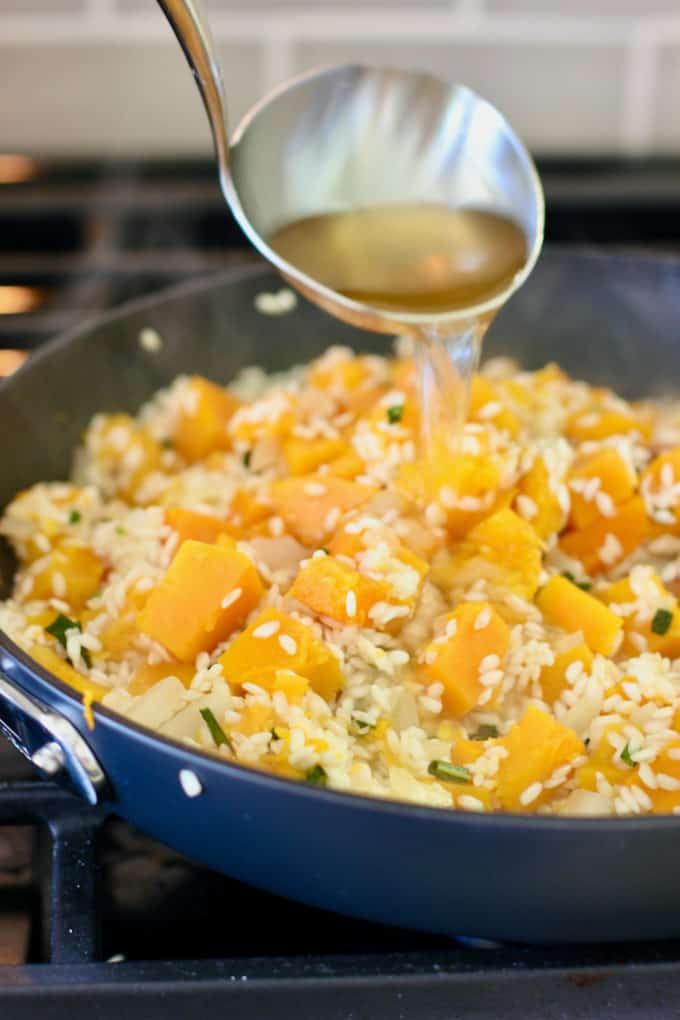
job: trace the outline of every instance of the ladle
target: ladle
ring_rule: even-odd
[[[540,181],[531,157],[500,111],[465,86],[447,83],[425,73],[345,64],[316,70],[287,81],[264,97],[242,118],[229,143],[222,75],[206,21],[195,0],[159,0],[192,68],[208,114],[216,150],[221,188],[232,212],[251,242],[299,292],[335,316],[366,329],[393,334],[410,334],[421,339],[421,399],[430,412],[425,431],[431,433],[443,415],[455,432],[465,413],[467,384],[478,361],[481,339],[495,313],[531,273],[543,240],[544,204]],[[395,204],[421,203],[480,209],[512,217],[526,236],[526,262],[501,291],[475,305],[437,313],[397,312],[362,303],[331,289],[284,259],[266,242],[279,227],[315,214]]]

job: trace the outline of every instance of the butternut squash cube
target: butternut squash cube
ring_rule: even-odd
[[[219,536],[229,533],[230,529],[226,521],[211,515],[180,508],[171,508],[165,511],[165,519],[168,525],[179,534],[179,543],[177,549],[186,540],[191,539],[210,544],[216,542]]]
[[[308,474],[313,472],[323,464],[328,464],[346,452],[348,443],[342,438],[328,439],[329,438],[305,439],[295,436],[291,436],[283,442],[283,451],[290,473],[295,476]]]
[[[519,433],[520,423],[513,411],[506,405],[503,397],[494,384],[482,375],[476,374],[472,378],[468,416],[469,420],[491,424],[500,431],[504,431],[513,437]]]
[[[336,529],[340,519],[345,513],[362,505],[376,494],[377,488],[340,478],[316,475],[308,475],[274,482],[271,491],[272,500],[277,513],[282,517],[289,531],[304,545],[310,548],[319,547]]]
[[[498,662],[493,671],[501,670],[509,643],[510,628],[490,604],[482,602],[465,602],[444,618],[445,630],[440,638],[435,638],[425,649],[422,663],[418,672],[423,683],[441,682],[444,686],[442,701],[445,711],[455,717],[463,716],[480,703],[485,691],[492,690],[492,697],[483,703],[491,704],[498,691],[500,678],[489,685],[482,683],[483,674],[479,668],[488,656],[497,656]]]
[[[596,407],[579,412],[572,416],[567,423],[565,431],[568,438],[573,441],[580,442],[601,440],[614,435],[628,435],[634,432],[639,433],[647,441],[650,437],[650,427],[648,422],[641,418],[636,416],[632,408],[628,411],[617,411],[595,406]]]
[[[508,756],[501,759],[498,772],[497,796],[503,809],[511,811],[533,811],[553,794],[553,790],[542,790],[534,797],[527,801],[523,795],[536,783],[543,784],[557,770],[584,754],[585,749],[583,744],[572,730],[558,722],[546,712],[531,703],[523,716],[499,742],[508,752]]]
[[[363,575],[330,556],[324,555],[314,558],[299,570],[289,594],[318,615],[325,616],[342,623],[362,627],[371,625],[370,611],[375,604],[388,598],[387,586]]]
[[[263,594],[263,587],[253,562],[240,551],[189,539],[183,543],[159,585],[152,591],[138,618],[139,629],[165,647],[180,662],[192,662],[199,652],[211,650],[242,625]]]
[[[581,632],[587,645],[591,650],[608,656],[614,653],[618,646],[623,627],[623,620],[610,610],[598,599],[581,589],[564,577],[554,575],[538,593],[535,600],[538,607],[548,622],[570,633]]]
[[[440,443],[438,448],[426,462],[421,459],[413,463],[402,464],[397,479],[399,489],[420,504],[435,503],[439,509],[445,526],[451,538],[460,539],[473,527],[496,510],[507,495],[499,491],[501,479],[500,462],[487,452],[476,454],[453,454]]]
[[[214,451],[228,449],[230,444],[226,425],[240,404],[228,391],[200,376],[192,376],[188,384],[189,390],[179,415],[174,436],[175,447],[180,456],[190,462],[201,460]]]
[[[569,474],[569,486],[571,494],[571,504],[570,523],[577,528],[584,528],[599,518],[608,516],[601,508],[612,509],[628,500],[634,495],[636,486],[636,476],[619,452],[612,447],[605,447],[581,461]],[[597,478],[600,484],[591,494],[592,480]]]
[[[632,589],[630,576],[609,586],[599,597],[623,618],[625,637],[621,650],[623,654],[636,656],[642,651],[655,652],[672,659],[680,657],[680,614],[675,596],[668,590],[655,572],[650,571],[649,582],[656,591],[648,598],[639,599]],[[661,618],[657,618],[656,610],[647,611],[650,604],[662,610]],[[639,638],[643,639],[642,645]]]
[[[664,523],[669,511],[672,518],[671,530],[678,531],[678,508],[680,504],[680,500],[674,490],[680,481],[680,447],[675,447],[652,460],[643,471],[640,481],[640,490],[650,510],[665,510]]]
[[[48,599],[55,597],[65,600],[74,610],[80,610],[88,599],[97,591],[105,572],[104,563],[86,546],[65,541],[54,547],[47,557],[45,565],[34,578],[34,583],[29,597],[33,599]]]
[[[517,497],[514,506],[518,513],[521,506],[525,511],[529,506],[533,512],[521,514],[531,525],[539,536],[544,539],[561,530],[565,514],[557,496],[550,485],[549,474],[543,457],[537,456],[528,472],[519,480]],[[525,497],[524,502],[518,498],[521,496]],[[526,499],[531,501],[528,505]]]
[[[365,469],[365,463],[353,447],[349,446],[345,452],[330,462],[327,466],[326,474],[336,477],[351,480],[355,479],[359,475],[363,473]]]
[[[582,642],[567,650],[556,654],[554,663],[550,666],[543,666],[540,675],[540,682],[543,700],[551,705],[559,699],[564,690],[568,689],[570,685],[566,675],[569,667],[576,663],[580,663],[585,674],[589,673],[592,667],[593,657],[592,652],[585,643]]]
[[[285,689],[279,675],[282,669],[304,677],[315,692],[330,702],[341,688],[343,681],[338,660],[324,643],[316,639],[309,628],[296,619],[274,608],[270,608],[263,611],[229,646],[220,658],[225,678],[234,685],[252,682],[268,690]]]
[[[647,515],[644,502],[638,495],[617,507],[612,517],[599,517],[586,527],[569,531],[562,536],[559,543],[562,550],[567,556],[579,560],[588,574],[592,575],[611,569],[626,558],[644,541],[653,536],[654,526]]]
[[[498,572],[497,582],[511,588],[523,597],[531,599],[537,590],[542,567],[542,543],[534,528],[511,509],[503,508],[476,525],[467,535],[462,546],[492,563]]]

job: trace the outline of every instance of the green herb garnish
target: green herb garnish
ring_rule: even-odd
[[[387,419],[389,424],[394,424],[400,422],[402,419],[404,411],[404,404],[396,404],[387,408]]]
[[[116,525],[115,529],[115,533],[121,536],[126,534],[125,529],[124,527],[120,525]]]
[[[81,521],[82,517],[81,513],[76,509],[71,509],[68,516],[68,521],[69,525],[77,524]]]
[[[160,444],[163,449],[169,450],[174,449],[175,444],[173,439],[169,437],[166,437],[162,439]]]
[[[436,778],[446,782],[463,783],[470,783],[471,775],[470,771],[467,767],[455,765],[445,761],[435,759],[431,761],[428,767],[428,773]]]
[[[316,765],[306,773],[305,780],[309,783],[324,787],[327,785],[327,774],[321,765]]]
[[[56,638],[63,648],[67,648],[66,632],[73,629],[80,631],[82,630],[80,623],[72,620],[60,612],[52,622],[44,629],[49,633]],[[91,658],[89,652],[86,648],[81,647],[81,656],[87,668],[91,667]],[[74,665],[69,656],[68,661]]]
[[[478,741],[483,741],[490,739],[496,738],[500,735],[498,729],[495,725],[487,724],[481,724],[476,732],[471,735],[470,739]]]
[[[248,450],[242,455],[242,462],[245,468],[249,468],[251,463],[252,451]]]
[[[673,615],[671,611],[664,609],[658,609],[655,614],[652,621],[651,628],[653,633],[660,636],[665,635],[671,626]]]
[[[233,753],[233,746],[230,740],[224,732],[210,708],[207,707],[200,709],[200,714],[207,725],[216,747],[226,745]]]
[[[633,760],[631,756],[630,750],[630,746],[628,743],[621,753],[621,759],[627,766],[635,768],[639,764]]]
[[[375,728],[375,724],[372,724],[352,716],[350,723],[350,732],[356,736],[363,736]]]
[[[569,571],[563,571],[562,574],[563,577],[572,583],[577,587],[584,591],[589,591],[592,587],[592,582],[588,581],[578,581],[573,574]]]

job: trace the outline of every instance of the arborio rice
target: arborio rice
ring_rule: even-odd
[[[506,361],[490,362],[474,381],[469,419],[456,454],[439,447],[426,463],[418,459],[418,418],[412,361],[403,352],[391,360],[334,348],[303,369],[270,379],[257,369],[245,371],[227,390],[199,377],[180,377],[136,415],[99,415],[89,424],[69,483],[41,483],[15,497],[0,526],[20,556],[13,597],[0,606],[1,627],[36,659],[83,694],[87,714],[92,700],[192,747],[281,775],[342,790],[461,810],[622,815],[680,811],[680,452],[680,405],[634,405],[568,377],[554,365],[529,374]]]

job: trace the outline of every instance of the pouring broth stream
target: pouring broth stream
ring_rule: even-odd
[[[437,315],[460,312],[490,300],[510,286],[528,258],[528,241],[521,227],[509,217],[496,212],[423,203],[375,206],[304,217],[281,227],[268,240],[269,246],[287,261],[318,282],[351,300],[394,313]],[[475,319],[461,326],[453,322],[450,334],[442,338],[440,330],[432,330],[425,322],[410,332],[416,336],[423,456],[432,456],[440,439],[454,446],[466,414],[469,384],[477,363],[480,345],[488,320]]]

